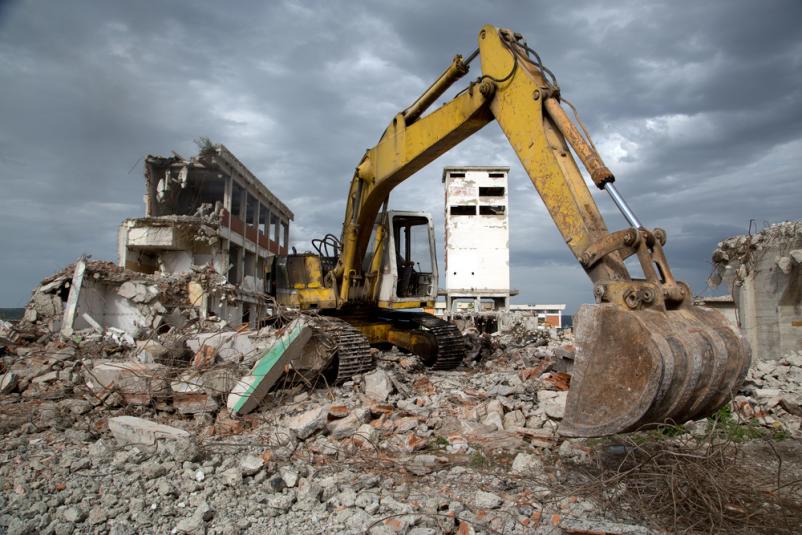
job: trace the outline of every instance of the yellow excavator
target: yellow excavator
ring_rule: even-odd
[[[388,196],[397,185],[493,120],[498,121],[568,246],[594,284],[595,305],[582,305],[575,319],[577,349],[564,419],[559,429],[563,436],[600,436],[629,431],[664,422],[681,422],[709,415],[726,403],[745,375],[750,362],[750,347],[717,311],[693,306],[690,288],[673,277],[664,253],[665,230],[645,228],[614,187],[614,175],[604,164],[581,121],[569,118],[555,77],[520,34],[486,24],[478,34],[479,48],[464,59],[459,55],[420,97],[393,118],[376,146],[368,149],[357,167],[350,185],[341,237],[330,235],[312,242],[317,252],[276,257],[271,275],[277,300],[283,304],[336,317],[360,331],[371,344],[392,344],[416,354],[432,369],[457,367],[465,352],[464,340],[453,325],[419,310],[435,303],[438,278],[431,216],[417,212],[388,211]],[[594,185],[608,193],[631,227],[610,233],[572,155],[572,150],[585,166]],[[468,73],[470,62],[479,57],[482,74],[452,99],[426,116],[424,112],[456,81]],[[364,358],[343,352],[339,381],[368,368]],[[635,256],[644,275],[640,278],[632,277],[623,260]]]

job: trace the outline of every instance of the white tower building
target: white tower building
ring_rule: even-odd
[[[445,186],[445,227],[446,315],[463,312],[504,311],[508,309],[510,295],[508,201],[508,167],[473,167],[448,167],[443,170],[443,182]]]

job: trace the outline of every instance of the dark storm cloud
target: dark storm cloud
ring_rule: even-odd
[[[715,242],[747,228],[749,220],[770,221],[799,217],[798,171],[802,149],[802,4],[796,1],[640,2],[591,3],[473,2],[241,2],[231,5],[192,2],[116,4],[101,2],[0,2],[0,165],[2,221],[0,303],[6,307],[24,303],[34,283],[83,252],[114,259],[116,228],[122,219],[142,214],[142,157],[149,153],[195,153],[193,139],[203,135],[227,145],[294,210],[293,240],[303,249],[311,238],[340,229],[346,185],[364,149],[374,144],[391,117],[415,98],[457,53],[470,53],[482,23],[511,27],[524,34],[558,76],[565,95],[578,106],[608,164],[617,172],[619,187],[648,226],[659,225],[669,230],[669,259],[678,275],[701,292]],[[491,125],[401,186],[393,195],[393,207],[430,210],[442,230],[441,168],[445,165],[511,165],[512,281],[524,301],[567,302],[570,309],[590,298],[590,288],[497,126]],[[625,225],[603,193],[594,193],[612,229]]]

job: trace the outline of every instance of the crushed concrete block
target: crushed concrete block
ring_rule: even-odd
[[[17,385],[18,377],[15,373],[8,372],[1,375],[0,378],[0,394],[7,394],[13,392]]]
[[[95,366],[91,371],[87,371],[87,385],[94,393],[99,394],[111,390],[117,390],[128,403],[139,404],[149,404],[155,397],[166,396],[170,394],[169,385],[167,381],[168,369],[161,364],[136,362],[106,362]]]
[[[512,464],[512,473],[521,474],[527,473],[528,474],[539,473],[543,471],[543,464],[541,459],[534,455],[522,452],[520,452],[515,457]]]
[[[262,456],[251,455],[249,454],[241,459],[239,465],[242,475],[246,476],[250,476],[254,475],[262,469],[264,465],[264,460]]]
[[[548,417],[554,419],[562,419],[564,416],[568,391],[564,391],[554,392],[556,391],[540,390],[537,394],[539,404],[543,409]]]
[[[324,405],[307,411],[288,420],[286,424],[289,429],[293,431],[301,439],[306,439],[318,430],[323,428],[326,423],[328,412],[328,406]]]
[[[56,369],[56,371],[51,371],[47,373],[38,376],[32,379],[30,383],[37,384],[44,384],[48,383],[53,382],[59,379],[59,373]]]
[[[53,317],[61,314],[63,309],[63,303],[59,297],[39,291],[36,291],[32,297],[31,303],[32,309],[35,313],[35,317],[34,321],[40,317],[45,318]]]
[[[184,430],[151,421],[146,419],[130,416],[109,417],[108,423],[109,429],[116,440],[122,444],[131,444],[154,445],[159,440],[176,440],[190,437],[190,433]]]
[[[149,303],[155,299],[159,294],[158,288],[154,285],[131,281],[126,281],[117,289],[117,294],[136,303]]]
[[[802,249],[794,249],[789,252],[789,257],[797,264],[802,264]]]
[[[360,408],[353,411],[345,418],[334,420],[326,426],[329,433],[336,439],[341,439],[352,436],[362,424],[368,422],[370,415],[369,410],[364,408]]]
[[[503,420],[502,416],[497,412],[489,412],[485,418],[483,419],[482,424],[494,430],[504,430]]]
[[[227,406],[232,413],[240,415],[246,414],[256,408],[269,390],[283,373],[284,366],[300,355],[312,335],[312,330],[306,325],[302,319],[296,319],[287,326],[282,334],[257,362],[249,374],[241,378],[234,387],[228,397]]]
[[[291,488],[295,487],[299,479],[299,474],[297,470],[291,466],[284,465],[279,468],[279,474],[284,482],[287,488]]]
[[[377,369],[372,372],[364,375],[364,386],[365,394],[370,398],[380,402],[385,401],[393,391],[394,388],[391,379],[385,370]]]
[[[526,423],[526,418],[521,410],[514,410],[504,415],[504,421],[503,419],[504,429],[508,430],[521,427],[525,427]]]
[[[190,369],[182,373],[171,382],[171,389],[174,394],[179,393],[205,393],[215,397],[220,397],[228,394],[237,383],[240,377],[240,372],[233,368],[225,368],[221,367],[205,371],[194,370]]]
[[[144,341],[140,341],[136,342],[137,353],[136,358],[141,362],[157,362],[168,353],[168,349],[163,345],[157,341],[153,340],[148,340]]]
[[[376,441],[378,437],[378,430],[366,422],[360,426],[355,432],[352,437],[354,444],[360,447],[371,447]]]
[[[221,476],[224,484],[228,486],[235,487],[240,485],[242,481],[242,473],[238,467],[234,467],[226,470],[222,472]]]
[[[38,318],[38,312],[34,307],[30,306],[25,309],[23,316],[23,321],[30,323],[35,323]]]
[[[791,258],[787,256],[784,256],[777,259],[776,263],[779,269],[785,274],[790,274],[793,267],[793,262]]]
[[[476,507],[480,509],[494,509],[500,507],[503,502],[502,498],[495,494],[477,489],[473,497],[473,502]]]
[[[220,406],[214,397],[204,392],[191,392],[189,393],[174,393],[172,401],[173,407],[181,413],[187,415],[205,413],[216,413]]]
[[[394,431],[397,433],[401,433],[413,430],[419,425],[419,421],[417,417],[412,416],[408,417],[402,417],[396,422]]]

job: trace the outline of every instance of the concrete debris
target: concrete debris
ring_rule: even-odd
[[[370,414],[369,409],[361,408],[353,411],[345,418],[334,420],[326,426],[328,433],[337,440],[353,436],[364,422],[365,424],[370,418]]]
[[[239,467],[243,476],[252,476],[259,472],[265,464],[263,456],[251,455],[247,455],[240,460]]]
[[[543,470],[543,462],[540,457],[522,452],[516,455],[512,463],[512,473],[536,475]]]
[[[294,320],[278,336],[275,342],[270,348],[257,362],[249,374],[241,378],[234,387],[228,397],[227,406],[232,414],[239,415],[246,414],[256,408],[270,389],[284,372],[284,367],[291,365],[292,361],[299,358],[304,351],[304,347],[312,335],[312,330],[301,320]]]
[[[160,364],[130,361],[126,362],[109,362],[96,364],[91,370],[86,369],[87,385],[98,397],[104,396],[110,392],[115,391],[121,394],[127,403],[142,405],[149,404],[155,399],[169,396],[169,385],[165,379],[167,368]]]
[[[108,419],[108,424],[109,430],[117,441],[122,445],[132,444],[151,445],[156,444],[158,440],[174,440],[190,437],[190,433],[184,430],[154,422],[146,419],[130,416],[119,416]]]
[[[712,287],[717,287],[723,282],[734,299],[732,303],[731,321],[741,328],[751,346],[754,360],[765,360],[775,358],[802,348],[802,261],[802,220],[784,222],[768,226],[758,233],[732,237],[719,243],[712,255],[714,268],[708,284]]]
[[[0,378],[0,394],[8,394],[12,392],[16,388],[17,384],[17,375],[12,372],[8,372],[1,375]]]
[[[377,369],[340,384],[308,383],[294,371],[292,358],[261,370],[262,358],[290,351],[281,343],[298,326],[314,325],[313,316],[294,316],[285,311],[269,325],[249,328],[185,306],[188,285],[202,270],[174,285],[169,275],[150,279],[113,269],[102,277],[151,285],[160,291],[149,303],[139,303],[113,293],[134,307],[164,306],[163,318],[175,311],[186,322],[162,321],[160,329],[119,330],[132,341],[113,339],[102,315],[91,315],[103,328],[103,335],[78,323],[71,337],[61,337],[53,299],[38,298],[37,323],[0,324],[6,354],[1,357],[0,446],[15,462],[1,465],[0,503],[8,505],[0,516],[0,531],[27,525],[28,532],[197,533],[511,533],[646,533],[633,511],[620,511],[579,496],[564,496],[559,493],[597,460],[598,442],[560,439],[555,434],[563,414],[574,349],[571,331],[531,333],[519,328],[483,335],[478,357],[458,370],[427,372],[416,357],[393,349],[376,352]],[[796,439],[782,443],[802,453],[802,350],[756,362],[730,406],[733,420]],[[244,415],[227,410],[226,402],[243,375],[266,379],[274,368],[283,371],[271,390]],[[44,285],[61,304],[73,274],[69,271]],[[695,438],[711,431],[712,425],[706,419],[677,430]],[[88,260],[82,292],[91,286],[98,265]],[[802,471],[793,457],[783,461],[784,469]],[[788,480],[802,478],[802,473],[788,472]]]
[[[208,267],[178,273],[158,274],[147,274],[121,268],[109,262],[82,259],[47,278],[36,288],[21,320],[15,330],[30,341],[46,336],[53,339],[59,336],[89,341],[107,339],[119,344],[124,341],[133,346],[133,340],[150,340],[172,323],[184,323],[198,318],[200,314],[197,308],[190,300],[187,288],[189,283],[195,284],[206,294],[224,300],[236,300],[237,288],[226,282],[226,278]],[[203,315],[212,320],[218,317],[208,311]]]
[[[474,496],[474,505],[480,509],[493,509],[498,508],[505,501],[499,496],[490,492],[486,492],[481,490],[477,490]]]
[[[378,369],[370,373],[369,373],[364,376],[364,383],[365,394],[372,399],[380,402],[385,401],[392,392],[394,388],[392,381],[388,373],[380,369]]]
[[[748,372],[745,383],[740,390],[740,394],[735,396],[730,404],[732,412],[737,421],[757,424],[771,431],[781,431],[796,439],[802,438],[802,350],[786,354],[775,360],[768,360],[756,363]]]
[[[312,435],[312,434],[325,426],[328,413],[328,406],[320,406],[306,411],[289,419],[286,423],[287,428],[295,433],[298,438],[305,439]]]

